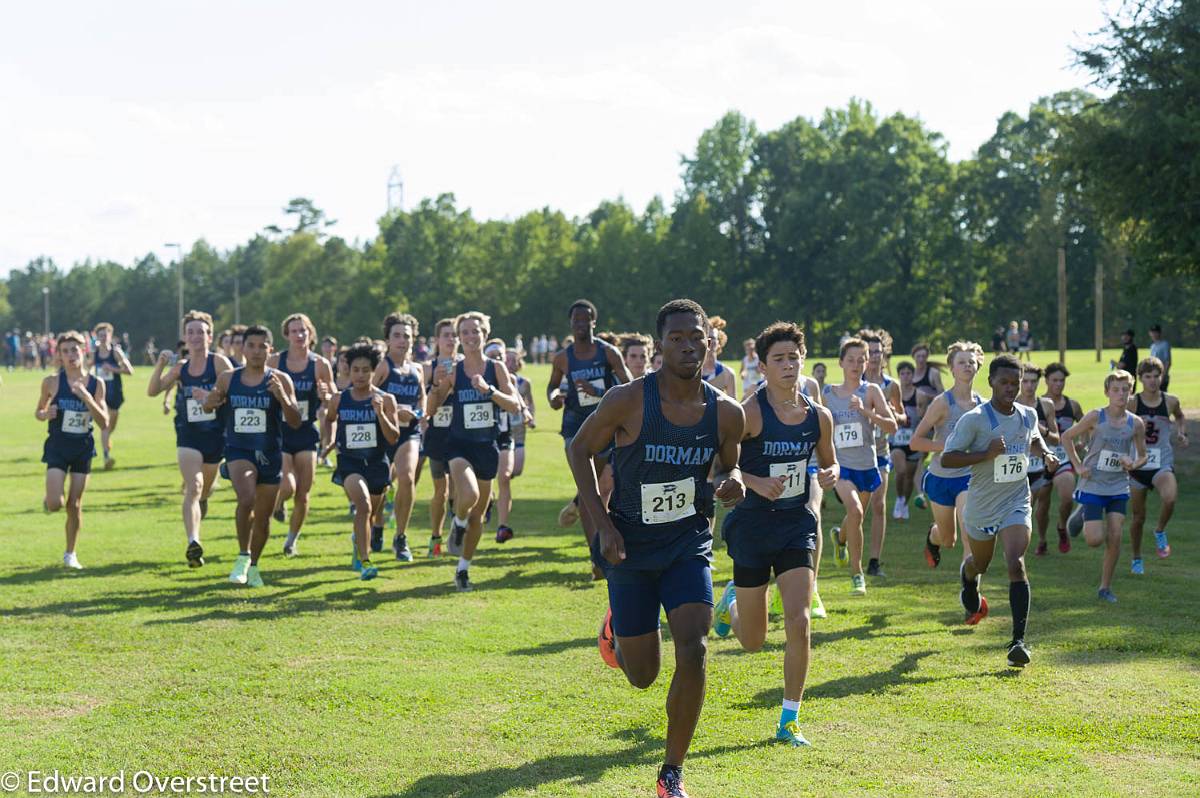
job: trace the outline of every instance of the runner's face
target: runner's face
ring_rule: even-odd
[[[407,357],[411,345],[412,335],[411,325],[404,323],[401,323],[392,325],[389,331],[387,344],[391,352],[402,357]]]
[[[1152,394],[1159,392],[1161,385],[1161,372],[1157,370],[1143,372],[1140,376],[1144,390]]]
[[[645,372],[647,361],[646,351],[644,346],[640,345],[632,345],[628,349],[625,355],[625,363],[634,378],[643,376]]]
[[[470,318],[463,320],[459,326],[459,336],[464,352],[480,352],[483,342],[483,334],[479,322],[475,319]]]
[[[972,381],[979,370],[980,365],[974,352],[966,351],[956,351],[953,360],[952,371],[956,379],[968,383]]]
[[[310,339],[309,331],[302,321],[298,320],[294,320],[288,323],[287,337],[290,343],[297,349],[307,349],[309,345]]]
[[[913,376],[913,371],[910,369],[900,369],[898,375],[903,388],[907,388],[911,387]]]
[[[839,359],[839,364],[842,368],[847,381],[852,382],[860,378],[865,368],[867,360],[867,351],[861,346],[851,346],[845,350],[845,354]]]
[[[332,360],[335,352],[335,346],[329,342],[324,342],[322,345],[322,355],[328,360]]]
[[[1046,376],[1047,389],[1050,395],[1056,398],[1061,396],[1065,387],[1065,377],[1063,373],[1057,371],[1052,374]]]
[[[823,364],[819,364],[813,368],[813,378],[821,382],[823,382],[826,376],[826,368]]]
[[[876,368],[881,364],[882,358],[882,347],[880,343],[874,342],[870,342],[868,345],[868,361],[872,368]]]
[[[364,357],[358,357],[350,365],[350,379],[353,386],[360,391],[367,390],[371,382],[374,371],[369,359]]]
[[[684,380],[697,379],[700,375],[702,365],[708,352],[708,339],[704,321],[698,314],[681,312],[668,315],[664,321],[662,348],[662,366],[673,375]]]
[[[263,368],[271,351],[271,346],[267,341],[266,337],[261,335],[255,335],[243,341],[243,352],[247,365],[256,368]]]
[[[82,364],[82,353],[81,349],[77,343],[73,341],[65,341],[57,347],[57,352],[64,366],[76,369],[80,368]]]
[[[662,355],[660,352],[656,352],[652,359],[651,364],[652,369],[655,371],[661,370],[662,366]]]
[[[803,365],[803,359],[795,341],[777,341],[769,347],[763,367],[768,385],[791,388],[795,385]]]
[[[437,342],[438,342],[439,355],[444,358],[452,357],[456,352],[458,345],[458,338],[452,326],[447,324],[442,327],[438,334]]]
[[[571,311],[570,320],[570,325],[574,336],[576,340],[587,340],[591,338],[595,323],[590,311],[586,308],[577,307]]]
[[[244,340],[242,336],[233,336],[231,340],[231,351],[236,354],[243,354]]]
[[[1026,398],[1033,398],[1036,394],[1038,386],[1041,378],[1035,374],[1030,374],[1022,376],[1021,383],[1021,395]]]
[[[211,342],[211,331],[206,323],[198,320],[188,321],[185,327],[184,335],[189,351],[196,353],[200,353],[207,350]]]
[[[912,353],[912,354],[917,367],[923,369],[929,358],[929,350],[921,348]]]
[[[108,347],[111,336],[110,331],[106,328],[100,328],[95,334],[97,341],[99,345]]]
[[[223,335],[220,340],[220,346],[223,352],[228,352],[231,350],[232,341],[232,337],[228,335]]]
[[[1021,380],[1021,372],[1013,368],[999,368],[990,380],[994,398],[1004,405],[1012,404],[1019,392]]]
[[[1118,381],[1113,381],[1105,392],[1107,397],[1112,405],[1123,407],[1127,401],[1131,390],[1130,384],[1125,381],[1122,380]]]

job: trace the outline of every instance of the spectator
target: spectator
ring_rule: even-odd
[[[1017,320],[1012,320],[1009,325],[1005,339],[1006,352],[1015,353],[1019,352],[1020,335]]]
[[[1031,362],[1032,338],[1028,320],[1022,320],[1020,327],[1018,339],[1018,358]]]
[[[1136,375],[1136,368],[1138,361],[1138,351],[1134,341],[1135,334],[1133,329],[1127,329],[1122,335],[1122,353],[1119,360],[1116,363],[1114,367],[1128,371],[1132,375]],[[1133,390],[1137,391],[1136,376]]]
[[[14,329],[6,335],[6,363],[7,369],[11,372],[19,365],[20,357],[21,340],[18,330]]]
[[[998,325],[995,330],[992,337],[992,349],[994,354],[999,354],[1003,352],[1005,347],[1005,338],[1003,325]]]
[[[1152,342],[1150,346],[1150,355],[1159,359],[1163,364],[1163,372],[1160,386],[1160,390],[1164,391],[1168,389],[1171,366],[1171,350],[1170,345],[1162,335],[1162,330],[1160,324],[1154,324],[1149,331]]]

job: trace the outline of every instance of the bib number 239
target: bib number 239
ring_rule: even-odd
[[[696,494],[694,478],[671,482],[643,484],[641,488],[641,512],[643,524],[659,524],[668,523],[690,517],[696,514],[694,503]]]

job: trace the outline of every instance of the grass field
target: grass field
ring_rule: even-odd
[[[53,770],[86,776],[145,769],[159,775],[268,775],[273,796],[634,796],[651,794],[665,730],[664,704],[671,671],[669,643],[663,675],[651,689],[639,692],[602,664],[595,650],[595,630],[607,601],[604,587],[590,582],[581,533],[555,528],[556,511],[573,494],[552,412],[530,436],[527,472],[516,484],[515,539],[500,547],[486,535],[472,570],[476,593],[454,593],[451,559],[426,560],[428,479],[422,480],[410,538],[419,557],[413,564],[385,563],[378,580],[362,584],[350,570],[345,502],[322,469],[297,559],[284,560],[278,531],[261,562],[267,587],[253,592],[225,581],[235,552],[230,487],[217,491],[203,532],[210,565],[195,571],[185,567],[172,424],[141,391],[148,374],[144,367],[130,381],[117,440],[118,470],[93,474],[78,553],[87,570],[69,574],[61,566],[63,516],[42,513],[44,425],[33,420],[37,375],[4,374],[0,411],[0,771]],[[1004,667],[1010,627],[1002,564],[983,580],[994,614],[978,628],[963,627],[953,564],[931,573],[919,554],[928,513],[914,510],[910,523],[891,521],[884,559],[889,579],[871,581],[866,599],[849,598],[849,578],[826,557],[820,583],[830,617],[814,622],[813,664],[800,721],[812,749],[789,750],[769,744],[781,699],[783,624],[775,618],[764,653],[743,654],[733,639],[710,641],[708,700],[685,772],[693,796],[878,795],[998,795],[1176,796],[1200,794],[1200,572],[1197,450],[1183,456],[1178,477],[1185,493],[1171,529],[1174,554],[1169,560],[1148,559],[1146,577],[1130,577],[1125,550],[1114,586],[1121,603],[1107,606],[1094,598],[1101,554],[1079,545],[1068,554],[1029,559],[1033,604],[1028,637],[1035,662],[1021,673]],[[1100,405],[1102,367],[1086,352],[1072,352],[1068,392],[1090,409]],[[1178,351],[1173,389],[1190,409],[1200,408],[1200,351]],[[730,579],[731,564],[722,547],[717,553],[715,582]],[[539,397],[547,370],[529,368]],[[837,502],[827,502],[826,523],[841,520]]]

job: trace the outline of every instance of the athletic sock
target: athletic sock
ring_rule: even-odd
[[[963,589],[963,602],[966,609],[972,613],[978,612],[981,606],[977,580],[968,577],[963,569],[961,581]]]
[[[460,557],[456,570],[456,572],[459,572],[468,570],[470,565],[470,560],[464,557]]]
[[[199,540],[198,534],[194,533],[188,535],[188,542],[189,544],[198,542]]]
[[[285,546],[289,548],[293,546],[296,541],[298,537],[298,532],[289,532],[286,539]]]
[[[1028,581],[1010,582],[1010,603],[1013,620],[1013,640],[1023,640],[1026,630],[1026,626],[1031,602],[1030,587]]]
[[[783,702],[779,727],[784,727],[787,723],[797,720],[800,701],[791,701],[785,698]]]
[[[879,560],[876,558],[870,558],[869,561],[868,568],[873,569],[879,567]]]

